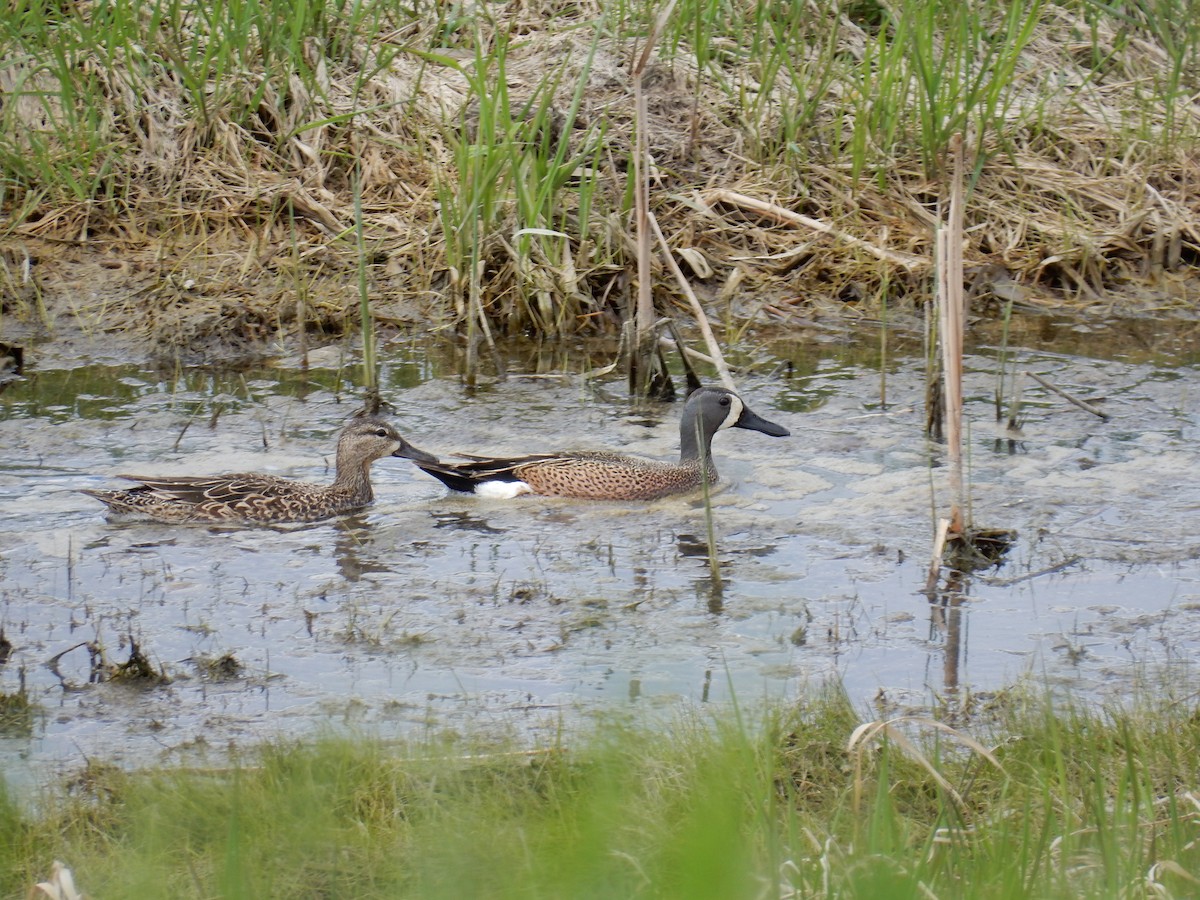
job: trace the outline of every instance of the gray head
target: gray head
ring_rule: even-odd
[[[732,427],[744,428],[777,437],[791,435],[789,430],[760,416],[751,410],[737,394],[724,388],[704,387],[693,392],[686,401],[681,417],[681,458],[686,460],[698,457],[702,447],[707,457],[712,437],[718,431]]]
[[[437,458],[414,447],[401,437],[392,425],[379,417],[365,416],[352,419],[343,429],[338,439],[337,456],[339,467],[345,463],[369,463],[387,456],[401,457],[423,462],[437,462]]]

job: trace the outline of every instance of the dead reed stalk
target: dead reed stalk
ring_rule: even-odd
[[[1060,388],[1034,372],[1026,371],[1025,373],[1043,387],[1058,395],[1072,404],[1085,411],[1106,421],[1110,418],[1109,414],[1089,403]]]
[[[707,359],[716,369],[723,385],[730,390],[736,390],[736,385],[702,306],[686,277],[677,263],[656,218],[652,213],[648,213],[648,220],[657,238],[665,260],[681,289],[687,298],[697,325],[704,339],[709,352]],[[681,354],[685,351],[680,343],[679,347]]]
[[[962,451],[962,403],[963,332],[965,297],[963,286],[963,231],[962,227],[963,205],[963,147],[961,134],[956,134],[950,140],[951,172],[950,198],[946,224],[939,223],[936,233],[935,296],[938,312],[938,326],[942,373],[940,398],[929,397],[928,403],[941,402],[945,429],[950,508],[948,517],[938,521],[926,588],[931,593],[936,587],[947,542],[964,536],[964,485]]]
[[[963,142],[961,134],[956,134],[950,140],[951,170],[950,198],[947,224],[938,230],[937,278],[936,296],[939,307],[940,337],[943,367],[947,454],[951,503],[949,518],[951,535],[964,535],[964,483],[962,441],[963,395],[962,381],[963,367],[963,339],[965,315],[965,298],[963,274]]]
[[[652,372],[656,363],[655,316],[652,290],[651,239],[648,172],[649,162],[647,135],[648,114],[644,78],[658,37],[673,11],[676,0],[669,0],[656,20],[631,71],[634,93],[635,118],[634,165],[634,194],[637,272],[637,297],[634,334],[630,357],[630,387],[635,396],[646,396],[653,381]]]
[[[927,260],[913,255],[887,249],[835,228],[827,223],[736,191],[725,189],[714,189],[706,193],[707,200],[751,211],[781,223],[805,228],[830,237],[839,242],[861,250],[876,258],[910,272],[918,272],[927,268]]]

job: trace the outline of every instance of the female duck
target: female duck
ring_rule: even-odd
[[[506,458],[467,456],[468,462],[454,463],[417,461],[418,467],[442,481],[450,489],[506,499],[526,493],[597,500],[648,500],[693,490],[719,479],[711,457],[711,440],[718,431],[732,427],[754,430],[772,436],[788,436],[790,431],[755,414],[736,394],[728,390],[709,387],[693,391],[683,407],[680,430],[680,462],[670,463],[604,451],[573,451]]]
[[[255,473],[226,474],[208,477],[169,477],[157,478],[127,475],[117,476],[139,483],[135,487],[119,490],[82,490],[108,505],[112,511],[138,513],[162,522],[175,523],[272,524],[316,521],[364,507],[374,500],[369,474],[372,462],[387,456],[403,457],[427,463],[436,463],[437,458],[408,444],[388,422],[376,417],[354,418],[340,433],[336,454],[336,474],[333,484],[326,486]]]

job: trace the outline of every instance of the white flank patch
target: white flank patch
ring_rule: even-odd
[[[484,481],[477,485],[474,492],[478,496],[489,499],[507,500],[512,499],[520,495],[533,492],[529,485],[521,481],[506,482],[500,481]]]

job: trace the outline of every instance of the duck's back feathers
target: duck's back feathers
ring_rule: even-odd
[[[254,473],[237,473],[213,477],[147,478],[124,475],[118,477],[138,482],[137,487],[109,491],[89,490],[82,491],[104,502],[116,512],[142,514],[159,521],[174,523],[191,522],[236,523],[311,522],[365,506],[369,499],[360,503],[348,493],[329,487]]]

